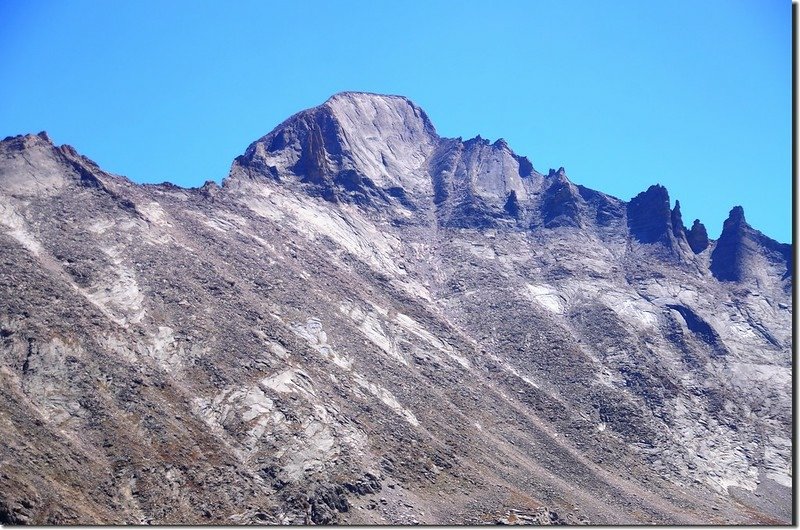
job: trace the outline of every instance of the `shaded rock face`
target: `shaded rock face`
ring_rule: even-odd
[[[577,189],[590,211],[594,211],[594,220],[597,226],[601,228],[607,228],[615,226],[621,221],[625,219],[625,205],[622,201],[591,189],[578,185]]]
[[[561,226],[582,227],[581,214],[583,201],[576,187],[567,180],[563,167],[556,172],[552,170],[547,177],[553,181],[544,193],[542,204],[542,220],[545,227],[550,228]]]
[[[502,142],[440,138],[422,111],[405,98],[348,92],[290,118],[237,157],[223,186],[138,185],[102,170],[69,146],[55,146],[45,134],[10,137],[0,142],[0,418],[0,522],[39,524],[295,524],[620,523],[786,524],[791,520],[792,384],[790,249],[750,228],[740,210],[733,211],[712,251],[696,253],[699,228],[686,231],[664,188],[652,188],[629,202],[571,183],[563,170],[541,173]]]
[[[662,256],[676,262],[687,264],[693,263],[693,255],[687,240],[686,231],[682,218],[679,201],[676,201],[674,208],[670,209],[670,202],[667,189],[660,185],[654,185],[632,199],[627,205],[627,217],[628,231],[633,240],[650,245],[654,245],[654,250]]]
[[[744,218],[744,213],[742,207],[738,206],[732,209],[723,226],[723,230],[712,253],[710,269],[716,278],[721,280],[736,281],[742,280],[745,274],[747,254],[747,247],[755,243],[748,238],[748,227]]]
[[[695,220],[690,230],[686,234],[687,241],[690,247],[695,254],[698,254],[704,251],[708,247],[710,243],[706,228],[699,220],[695,219]]]
[[[515,190],[512,190],[509,194],[505,204],[504,209],[508,214],[516,219],[520,217],[522,213],[520,203]]]
[[[627,206],[627,220],[630,233],[634,238],[643,243],[653,243],[657,242],[670,243],[669,233],[672,229],[673,222],[668,192],[663,186],[654,185],[632,199]]]
[[[675,205],[671,212],[671,220],[672,230],[673,236],[677,239],[681,238],[685,238],[685,227],[683,223],[682,216],[680,208],[680,202],[676,201]]]
[[[710,324],[697,314],[691,308],[677,304],[667,304],[668,308],[676,310],[680,315],[684,321],[689,331],[712,348],[716,352],[720,354],[726,353],[725,347],[719,335]]]
[[[761,276],[764,271],[775,269],[785,278],[791,277],[792,271],[792,260],[791,245],[781,244],[772,240],[753,228],[746,222],[742,206],[736,206],[730,211],[729,216],[724,223],[722,232],[711,255],[710,270],[717,279],[724,281],[742,281],[749,277],[752,278]]]

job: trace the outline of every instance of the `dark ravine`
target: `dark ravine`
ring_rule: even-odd
[[[0,141],[0,437],[0,524],[240,524],[311,523],[392,524],[531,523],[786,524],[791,522],[792,246],[775,242],[746,223],[742,208],[735,206],[716,241],[698,220],[688,229],[664,186],[653,186],[627,202],[571,182],[563,168],[541,172],[501,140],[441,138],[423,110],[404,97],[342,92],[316,108],[300,112],[248,147],[222,183],[187,189],[168,184],[142,186],[103,170],[69,146],[56,146],[46,134],[18,136]]]

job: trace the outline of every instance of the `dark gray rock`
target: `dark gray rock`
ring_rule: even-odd
[[[598,227],[605,228],[612,227],[625,218],[626,210],[624,202],[600,192],[593,190],[577,184],[577,189],[590,211],[594,211],[594,218]]]
[[[680,202],[676,200],[675,205],[671,212],[671,218],[672,230],[673,236],[677,239],[684,237],[686,230],[682,218],[680,207]]]
[[[792,273],[792,259],[791,246],[774,241],[753,228],[746,222],[742,206],[735,206],[724,223],[722,232],[711,255],[710,269],[716,278],[723,281],[741,281],[759,274],[762,270],[776,268],[783,278],[790,278]]]
[[[517,199],[516,191],[512,190],[509,194],[505,204],[504,209],[508,214],[518,220],[521,217],[522,213],[518,198]]]
[[[690,247],[695,254],[698,254],[704,251],[708,247],[710,243],[706,228],[698,219],[695,219],[691,228],[686,234],[687,240]]]
[[[672,240],[669,236],[672,226],[672,215],[667,189],[660,185],[654,185],[630,200],[627,206],[627,220],[630,233],[634,238],[643,243],[663,243],[669,245]]]

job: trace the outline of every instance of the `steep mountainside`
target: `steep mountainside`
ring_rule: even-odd
[[[697,220],[689,231],[664,187],[653,186],[627,202],[570,182],[563,168],[542,173],[502,142],[440,138],[424,111],[403,97],[346,92],[290,118],[238,156],[222,186],[139,185],[106,172],[68,146],[55,146],[45,133],[7,138],[0,143],[0,445],[0,523],[471,523],[788,523],[791,519],[792,247],[773,241],[748,225],[741,207],[734,207],[717,242]]]

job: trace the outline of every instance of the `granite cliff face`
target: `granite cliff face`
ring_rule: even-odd
[[[222,186],[139,185],[106,172],[68,146],[55,146],[45,134],[11,137],[0,142],[0,434],[0,523],[477,523],[788,523],[791,518],[791,370],[792,250],[748,226],[741,208],[735,207],[716,242],[697,220],[689,231],[664,187],[654,186],[627,202],[570,182],[563,168],[542,173],[502,142],[440,138],[423,110],[402,97],[345,92],[288,119],[238,156]]]

